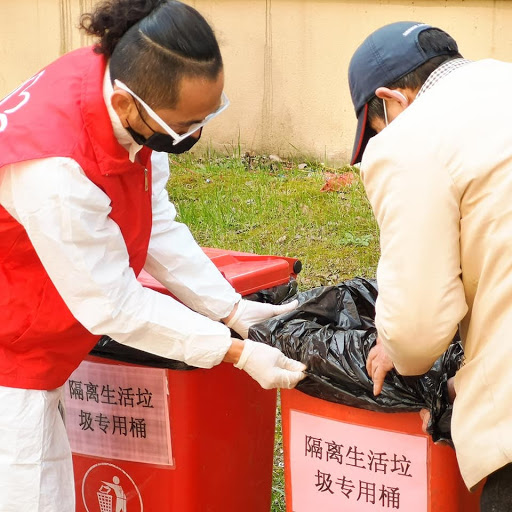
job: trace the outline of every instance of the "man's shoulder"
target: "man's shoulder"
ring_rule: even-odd
[[[437,85],[430,90],[434,91],[439,88],[460,87],[459,93],[469,92],[467,85],[470,83],[483,84],[494,82],[502,75],[504,78],[512,76],[512,63],[490,58],[479,60],[469,62],[465,65],[460,67],[452,72]],[[508,88],[510,84],[502,84]],[[429,96],[425,93],[425,97]]]

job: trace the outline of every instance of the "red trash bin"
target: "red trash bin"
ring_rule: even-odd
[[[479,492],[469,493],[460,475],[454,450],[446,444],[434,444],[428,435],[422,433],[419,413],[379,413],[336,404],[312,397],[297,390],[281,390],[281,398],[285,475],[286,512],[355,512],[399,510],[406,512],[479,512]]]
[[[67,428],[72,450],[78,512],[266,512],[270,511],[276,401],[276,390],[266,391],[245,373],[228,364],[221,364],[213,369],[169,370],[125,363],[89,356],[69,379],[65,387]],[[245,295],[287,283],[301,269],[298,260],[205,248],[207,254],[240,294]],[[162,286],[145,273],[138,278],[146,286],[168,294]]]

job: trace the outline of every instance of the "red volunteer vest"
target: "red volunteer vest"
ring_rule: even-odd
[[[150,150],[144,148],[139,154],[140,163],[130,163],[127,151],[116,140],[103,97],[103,81],[106,65],[105,57],[94,54],[91,48],[84,48],[65,55],[44,69],[0,102],[0,174],[4,165],[23,161],[52,157],[70,157],[79,164],[89,179],[109,196],[112,208],[110,216],[120,227],[130,258],[130,265],[137,276],[145,263],[151,230],[151,187]],[[58,293],[41,263],[23,227],[0,206],[0,385],[31,389],[52,389],[61,386],[98,340],[75,319]]]

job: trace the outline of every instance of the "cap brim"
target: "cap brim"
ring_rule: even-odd
[[[368,123],[368,104],[365,104],[361,112],[358,117],[358,122],[353,151],[351,162],[351,165],[353,165],[360,162],[365,149],[368,142],[370,138],[377,134],[373,129],[371,129]]]

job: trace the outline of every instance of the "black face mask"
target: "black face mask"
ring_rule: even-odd
[[[134,139],[137,144],[143,145],[155,151],[176,154],[180,154],[189,150],[197,143],[201,136],[202,132],[202,127],[198,132],[198,136],[195,134],[189,136],[177,144],[174,144],[174,140],[171,135],[155,132],[148,138],[145,137],[134,130],[129,125],[126,129]]]

